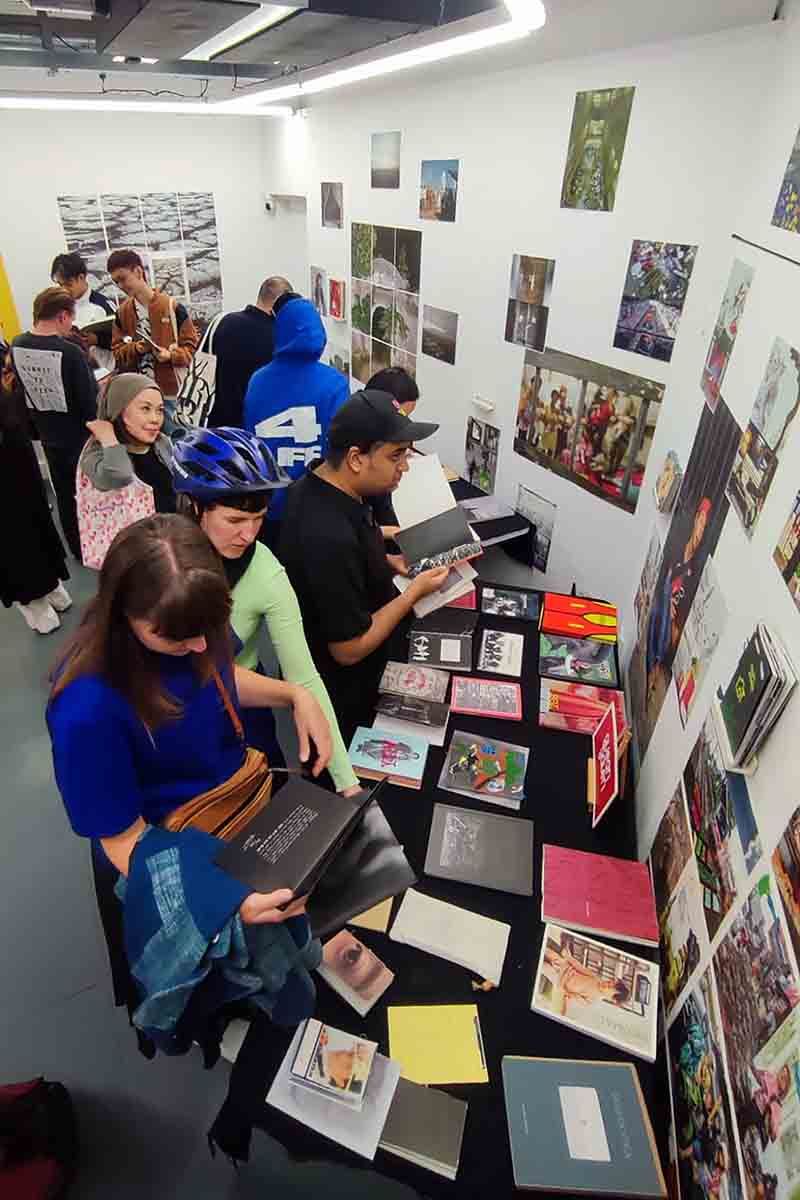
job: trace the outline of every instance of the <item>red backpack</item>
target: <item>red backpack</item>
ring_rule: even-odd
[[[78,1144],[75,1117],[69,1093],[63,1085],[38,1078],[28,1082],[0,1086],[0,1196],[5,1200],[63,1200],[76,1173]]]

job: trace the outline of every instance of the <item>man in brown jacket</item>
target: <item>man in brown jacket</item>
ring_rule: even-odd
[[[188,367],[200,340],[198,332],[184,306],[165,293],[150,286],[141,257],[134,250],[119,250],[111,253],[106,267],[115,284],[127,297],[118,307],[112,332],[112,350],[118,370],[148,375],[154,378],[165,398],[176,398],[179,388],[179,379],[175,369]]]

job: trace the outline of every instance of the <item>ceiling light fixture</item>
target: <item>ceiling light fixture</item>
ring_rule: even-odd
[[[0,109],[93,112],[97,111],[135,113],[170,113],[192,115],[208,115],[230,116],[235,115],[220,105],[211,103],[145,101],[137,102],[106,99],[83,99],[31,96],[0,96]],[[258,115],[279,118],[290,118],[293,110],[287,106],[271,106],[258,109]],[[252,115],[246,113],[237,115]]]
[[[299,83],[265,88],[258,92],[251,92],[248,96],[220,102],[220,106],[231,111],[253,111],[258,102],[277,103],[326,91],[420,66],[442,61],[492,47],[510,43],[526,36],[543,26],[546,20],[546,12],[542,0],[507,0],[506,6],[511,16],[510,20],[451,37],[417,45],[412,49],[367,60],[354,66],[321,74]]]
[[[265,4],[256,11],[237,21],[184,55],[183,59],[207,61],[218,56],[263,32],[296,11],[296,6]]]

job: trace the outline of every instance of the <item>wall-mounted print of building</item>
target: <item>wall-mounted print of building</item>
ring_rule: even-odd
[[[541,353],[526,352],[516,423],[515,452],[572,481],[582,488],[631,513],[636,509],[664,391],[662,384],[608,366],[552,350]]]
[[[561,195],[561,207],[611,212],[614,208],[617,186],[635,91],[632,86],[602,90],[579,92],[576,96]]]
[[[698,246],[639,240],[634,240],[624,283],[614,340],[614,347],[666,362],[670,362]]]
[[[355,379],[364,384],[379,370],[389,366],[401,366],[415,377],[419,332],[419,296],[422,236],[420,231],[353,222],[351,226],[351,272],[350,311],[352,335],[351,369]]]
[[[453,223],[456,218],[460,163],[456,158],[446,160],[423,160],[421,164],[420,193],[420,218]]]

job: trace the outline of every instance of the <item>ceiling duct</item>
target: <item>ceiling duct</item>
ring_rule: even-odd
[[[142,3],[137,0],[113,0],[110,19],[105,27],[96,29],[98,52],[114,55],[137,57],[152,57],[165,61],[180,59],[195,47],[222,32],[248,13],[258,11],[259,5],[254,3],[241,3],[236,0],[154,0]]]

